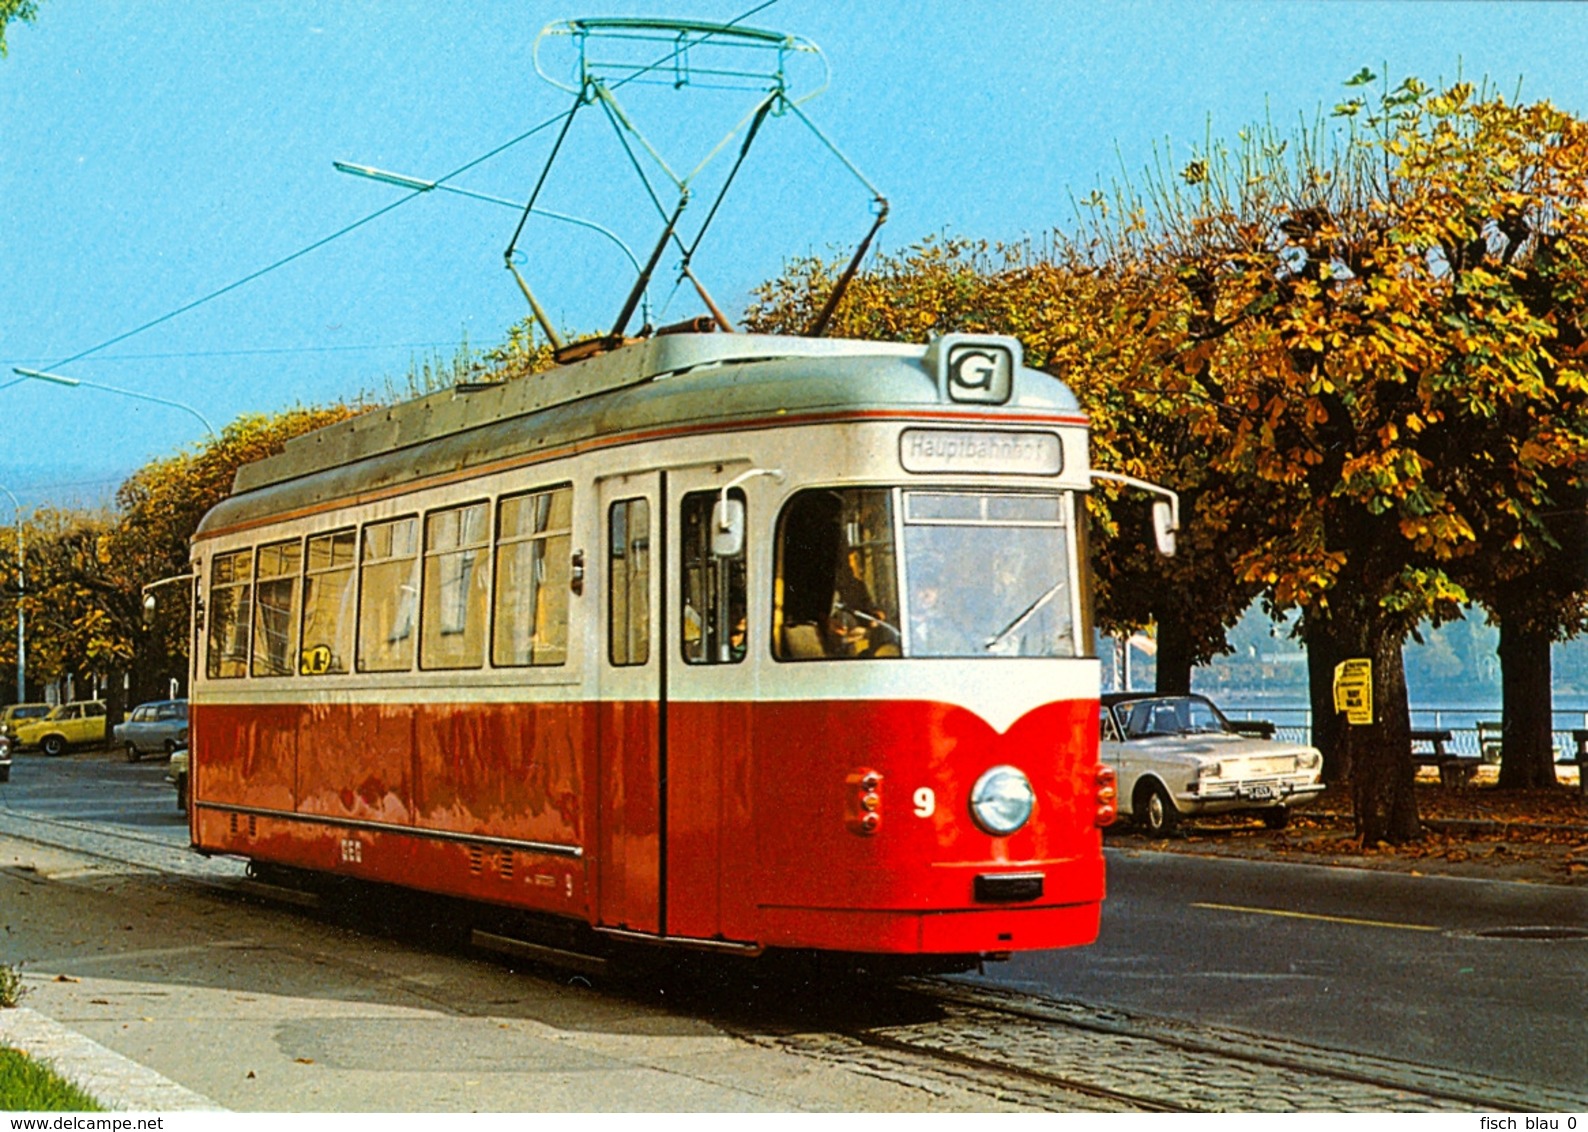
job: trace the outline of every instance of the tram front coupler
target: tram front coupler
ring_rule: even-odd
[[[1153,505],[1152,514],[1154,536],[1158,551],[1165,556],[1173,556],[1175,552],[1175,536],[1180,528],[1179,494],[1171,489],[1124,474],[1092,470],[1090,474],[1092,480],[1114,482],[1160,497]]]

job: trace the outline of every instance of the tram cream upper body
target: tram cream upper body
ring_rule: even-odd
[[[661,336],[535,376],[470,391],[448,389],[389,409],[377,410],[291,441],[283,453],[239,470],[232,495],[206,515],[195,537],[194,562],[202,594],[216,553],[480,501],[543,486],[572,485],[575,499],[571,546],[589,562],[591,581],[574,601],[564,665],[386,673],[212,680],[196,665],[194,698],[214,702],[449,702],[465,683],[470,701],[511,702],[525,697],[570,700],[594,696],[603,645],[592,611],[605,592],[600,570],[605,517],[594,502],[599,486],[665,471],[669,496],[719,489],[752,468],[764,472],[742,481],[750,536],[747,543],[749,663],[713,673],[678,664],[669,677],[669,698],[721,698],[728,677],[736,696],[764,700],[820,698],[943,699],[972,709],[1000,733],[1039,701],[1095,698],[1099,680],[1079,583],[1062,600],[1073,604],[1074,656],[1060,659],[1003,658],[880,663],[772,663],[765,635],[773,622],[774,522],[793,494],[812,487],[869,485],[1062,493],[1071,530],[1090,479],[1085,417],[1069,389],[1053,376],[1022,367],[1018,342],[991,336],[948,335],[924,346],[747,335]],[[953,347],[988,350],[993,360],[957,390],[949,356]],[[677,570],[658,579],[663,610],[681,609]],[[1065,565],[1078,582],[1081,563]]]

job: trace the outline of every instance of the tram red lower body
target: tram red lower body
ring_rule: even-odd
[[[871,953],[968,954],[1071,946],[1095,940],[1104,885],[1100,831],[1095,827],[1096,706],[1084,700],[1037,707],[1000,734],[967,709],[940,703],[843,700],[776,703],[626,703],[274,706],[194,704],[193,841],[206,850],[570,917],[595,926],[675,939]],[[1021,767],[1038,793],[1034,818],[1011,837],[992,837],[974,824],[967,803],[977,777],[999,763]],[[1040,876],[1040,893],[979,893],[977,877]],[[877,829],[862,830],[859,781],[867,771],[880,776]]]

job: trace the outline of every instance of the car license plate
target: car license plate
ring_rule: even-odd
[[[1250,800],[1259,801],[1264,801],[1271,800],[1274,796],[1274,787],[1265,784],[1252,786],[1247,789],[1247,796]]]

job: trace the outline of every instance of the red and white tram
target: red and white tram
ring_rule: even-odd
[[[1081,508],[1090,482],[1086,417],[1061,381],[1023,366],[1017,341],[952,334],[922,346],[742,335],[661,335],[506,385],[446,391],[318,431],[239,473],[232,495],[204,518],[194,542],[196,646],[191,701],[191,834],[198,849],[563,917],[613,937],[742,950],[795,949],[967,959],[1092,942],[1105,890],[1100,828],[1114,816],[1113,776],[1098,763],[1098,665],[1091,654]]]

